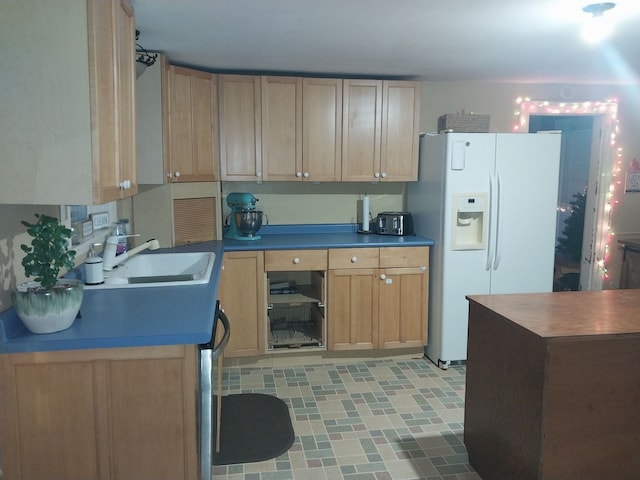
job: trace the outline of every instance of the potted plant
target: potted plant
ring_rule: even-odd
[[[62,279],[58,278],[62,268],[70,269],[74,267],[75,251],[69,248],[69,242],[72,232],[55,218],[42,214],[36,214],[37,223],[20,222],[27,227],[27,232],[32,238],[31,245],[22,244],[21,248],[26,254],[22,261],[26,277],[33,277],[33,281],[29,281],[19,285],[12,291],[12,301],[18,316],[32,333],[50,333],[66,329],[71,326],[79,311],[83,295],[83,286],[81,281],[74,279]]]

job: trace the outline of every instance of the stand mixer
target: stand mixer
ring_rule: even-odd
[[[226,200],[227,204],[231,209],[229,224],[229,229],[224,236],[226,238],[240,240],[256,240],[261,238],[256,233],[262,225],[263,212],[256,210],[256,204],[258,199],[249,193],[237,192],[227,194]]]

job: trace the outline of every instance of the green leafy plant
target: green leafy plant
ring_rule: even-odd
[[[42,214],[35,214],[38,221],[32,224],[25,221],[20,222],[27,227],[27,232],[32,238],[31,245],[21,244],[21,248],[26,254],[21,263],[27,277],[34,277],[44,290],[51,290],[56,284],[61,268],[73,269],[76,250],[69,250],[69,239],[72,235],[72,231],[59,223],[58,219]]]
[[[586,200],[586,192],[581,193],[575,193],[570,203],[571,213],[569,217],[564,220],[565,227],[562,233],[564,237],[560,237],[555,251],[570,260],[579,263],[581,259]]]

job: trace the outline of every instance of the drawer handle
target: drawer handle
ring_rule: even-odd
[[[299,264],[300,263],[300,259],[297,257],[296,256],[293,260],[294,265],[295,264]]]
[[[359,259],[355,256],[354,256],[352,257],[351,258],[351,263],[356,263],[358,260]]]

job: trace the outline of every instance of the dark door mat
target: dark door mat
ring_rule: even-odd
[[[294,432],[287,404],[275,396],[257,393],[227,395],[222,397],[220,453],[215,451],[215,429],[213,441],[214,445],[213,460],[213,465],[224,465],[255,462],[263,461],[280,456],[290,448],[294,441]],[[214,409],[216,400],[214,396]]]

